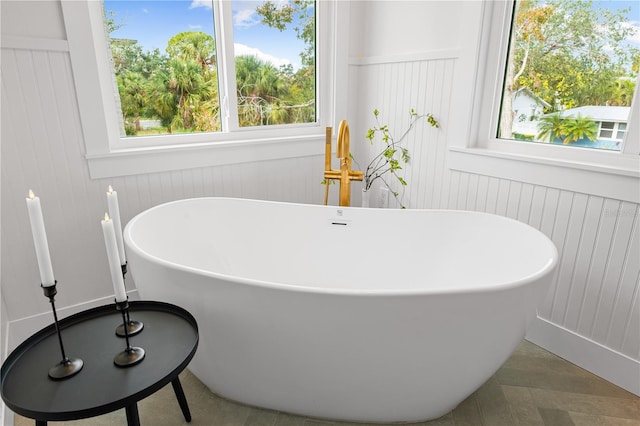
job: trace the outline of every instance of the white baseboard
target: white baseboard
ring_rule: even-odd
[[[616,351],[542,318],[538,317],[531,325],[526,336],[527,340],[571,362],[636,395],[640,396],[640,362]]]

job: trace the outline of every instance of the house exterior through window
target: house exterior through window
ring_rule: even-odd
[[[519,1],[513,3],[513,16],[503,88],[498,138],[548,143],[579,147],[620,151],[629,115],[640,64],[640,45],[632,39],[638,32],[631,8],[620,8],[618,2],[578,2],[571,0],[535,0]]]

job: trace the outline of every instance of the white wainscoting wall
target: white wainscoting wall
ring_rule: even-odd
[[[41,315],[49,315],[49,303],[42,293],[25,201],[28,190],[32,189],[41,199],[54,271],[58,284],[57,306],[61,307],[84,306],[113,294],[100,223],[107,209],[106,191],[111,184],[118,193],[123,225],[127,223],[134,215],[157,204],[183,198],[209,196],[227,196],[307,203],[323,203],[324,189],[322,185],[324,143],[318,145],[318,155],[273,161],[247,162],[241,158],[233,165],[93,180],[89,176],[84,149],[84,143],[66,41],[23,37],[8,37],[2,39],[2,156],[1,160],[2,228],[2,296],[6,317],[16,333],[9,343],[20,341],[41,326]],[[16,326],[19,321],[28,321],[32,326]]]
[[[371,58],[356,57],[350,60],[350,81],[359,82],[350,95],[359,99],[351,134],[355,140],[374,124],[372,110],[379,109],[381,124],[389,124],[393,135],[398,136],[409,124],[408,109],[413,108],[419,113],[431,112],[440,122],[442,128],[436,130],[423,123],[415,127],[406,140],[413,159],[404,172],[408,182],[403,199],[405,206],[412,208],[461,209],[494,213],[522,221],[542,231],[556,244],[560,258],[552,286],[538,313],[539,317],[527,338],[635,393],[640,395],[640,207],[633,203],[475,174],[449,170],[447,166],[447,148],[448,134],[454,126],[463,126],[452,102],[454,85],[455,51],[433,51]],[[352,142],[355,158],[370,158],[376,150],[366,143]]]

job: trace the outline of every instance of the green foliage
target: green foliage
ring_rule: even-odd
[[[215,42],[212,36],[202,32],[190,31],[176,34],[169,40],[164,53],[157,49],[145,53],[136,40],[110,38],[110,44],[127,136],[141,133],[139,122],[141,118],[160,119],[165,132],[184,132],[217,131],[221,129]],[[283,31],[290,25],[294,25],[297,36],[305,42],[305,51],[301,53],[303,67],[295,72],[291,65],[279,68],[250,56],[236,57],[236,77],[239,121],[241,126],[258,126],[262,125],[312,122],[316,120],[315,83],[315,2],[308,0],[293,0],[289,4],[266,2],[256,8],[257,12],[263,16],[263,23]],[[122,26],[113,11],[105,11],[105,20],[109,34]]]
[[[304,41],[305,45],[305,50],[300,54],[303,65],[310,67],[315,66],[315,46],[316,30],[314,17],[315,3],[313,0],[293,0],[289,3],[285,2],[275,2],[268,0],[256,8],[256,12],[262,16],[262,23],[282,31],[295,22],[301,23],[301,25],[294,27],[298,38]]]
[[[538,124],[538,132],[537,138],[541,140],[547,139],[551,141],[557,138],[563,139],[565,131],[564,128],[564,121],[558,112],[553,114],[549,114],[542,117],[541,118]]]
[[[513,40],[510,46],[510,60],[507,69],[501,118],[501,135],[509,138],[513,118],[511,112],[511,95],[521,87],[525,87],[550,104],[566,109],[586,105],[630,105],[640,60],[640,50],[630,46],[624,41],[638,31],[627,17],[629,9],[610,10],[606,8],[593,9],[591,0],[522,0],[518,2],[513,31]]]
[[[564,118],[558,113],[554,113],[542,117],[538,125],[538,133],[537,138],[540,140],[548,140],[552,141],[559,138],[563,144],[569,144],[577,141],[581,139],[587,139],[593,141],[597,140],[598,124],[590,118],[579,115],[575,117]]]
[[[381,125],[379,121],[380,111],[376,109],[373,112],[375,120],[375,125],[367,130],[365,138],[374,146],[377,136],[382,143],[382,150],[376,155],[372,159],[364,171],[364,189],[369,191],[376,180],[380,180],[390,191],[401,207],[406,208],[402,203],[400,194],[392,189],[386,175],[388,174],[403,187],[406,187],[408,183],[399,173],[402,169],[403,165],[409,163],[410,159],[409,150],[400,145],[419,120],[424,119],[431,127],[436,128],[440,127],[438,122],[431,113],[425,114],[419,114],[413,109],[410,110],[410,120],[408,128],[396,139],[391,133],[388,125]]]
[[[537,95],[553,105],[558,96],[565,108],[583,105],[604,105],[619,102],[614,91],[615,81],[630,71],[630,64],[640,56],[638,49],[628,47],[622,42],[636,31],[625,16],[628,10],[592,9],[592,1],[578,0],[523,1],[518,13],[520,26],[517,33],[515,62],[517,68],[524,66],[523,72],[514,83],[514,91],[523,86],[530,88]]]

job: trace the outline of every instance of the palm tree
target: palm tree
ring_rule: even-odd
[[[117,77],[117,81],[121,104],[121,108],[125,121],[125,129],[128,134],[134,134],[140,131],[140,116],[146,106],[146,94],[144,77],[140,73],[134,72],[128,72]],[[127,123],[128,119],[133,121],[133,128],[130,128],[131,124]]]
[[[286,103],[282,98],[288,94],[288,84],[281,72],[271,64],[263,61],[253,55],[243,55],[236,58],[236,84],[238,95],[239,122],[243,126],[250,126],[289,122],[289,114]]]
[[[597,138],[598,128],[598,124],[590,118],[579,115],[577,117],[564,120],[564,129],[565,139],[563,140],[563,144],[568,144],[585,138],[591,141],[595,141]]]
[[[610,105],[619,106],[630,106],[633,96],[635,89],[636,84],[635,80],[627,78],[620,78],[615,81],[613,86],[613,90],[612,97],[609,102]]]
[[[194,60],[204,69],[209,69],[215,67],[215,41],[213,37],[203,32],[182,32],[177,34],[170,39],[166,50],[170,57],[185,60]]]
[[[214,131],[220,129],[217,75],[214,61],[215,53],[215,44],[213,38],[205,33],[197,32],[185,32],[175,35],[170,39],[166,50],[169,55],[169,59],[162,68],[157,69],[149,80],[150,107],[170,132],[178,130],[199,131]]]
[[[148,81],[148,90],[150,102],[149,106],[155,115],[160,119],[163,126],[167,128],[169,133],[171,133],[171,123],[177,111],[177,106],[174,94],[168,90],[170,75],[168,69],[160,69],[153,73],[151,77]]]
[[[552,142],[556,139],[560,139],[564,142],[564,138],[566,130],[565,127],[565,120],[557,113],[548,114],[541,117],[537,127],[539,133],[537,134],[536,139],[539,141],[547,141]]]

